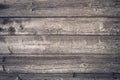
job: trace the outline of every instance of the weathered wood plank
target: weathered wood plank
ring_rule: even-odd
[[[14,16],[33,16],[31,17],[38,16],[120,16],[119,11],[120,13],[120,3],[116,0],[86,0],[56,0],[27,0],[28,1],[20,0],[11,0],[13,1],[7,0],[0,0],[0,15],[1,17]]]
[[[49,63],[49,60],[48,63],[49,64],[54,63],[55,58],[57,60],[61,60],[59,61],[64,60],[75,59],[79,61],[79,62],[92,63],[96,63],[94,64],[101,63],[101,64],[110,63],[119,64],[120,62],[119,63],[119,58],[120,56],[118,55],[108,55],[110,54],[106,55],[105,54],[103,55],[96,55],[94,54],[90,55],[82,54],[80,55],[38,55],[40,56],[36,55],[38,56],[34,55],[14,55],[16,56],[12,55],[1,55],[0,58],[0,64],[3,65],[10,65],[15,64],[19,65],[24,64],[26,64],[28,61],[31,65],[34,61],[36,65],[36,62],[42,63],[42,60],[47,60],[47,59],[51,60],[51,63]],[[53,62],[52,60],[53,58]],[[18,64],[16,63],[20,63]]]
[[[61,63],[57,63],[59,64],[40,65],[34,65],[34,64],[32,65],[28,64],[19,66],[20,65],[6,66],[5,67],[6,71],[8,72],[12,72],[17,73],[15,72],[24,73],[75,73],[73,72],[80,73],[85,73],[83,72],[88,73],[92,73],[96,72],[94,73],[98,72],[102,73],[109,72],[107,73],[114,72],[120,72],[120,65],[116,64],[107,64],[101,65],[103,64],[96,64],[98,65],[94,64],[85,63],[82,64],[78,63],[79,64],[73,63],[69,64],[65,63],[67,64],[63,63],[63,64]],[[85,64],[85,66],[83,65]]]
[[[83,53],[84,54],[119,54],[120,47],[120,36],[77,36],[59,35],[43,35],[39,36],[0,36],[0,45],[1,43],[0,50],[0,54],[5,54],[22,55],[50,55],[52,54],[57,55],[62,54],[66,55],[71,54],[75,55],[79,54],[78,55]]]
[[[114,80],[118,79],[119,80],[120,77],[119,76],[120,74],[116,73],[112,74],[114,73],[78,73],[74,74],[77,76],[73,77],[73,74],[67,73],[69,74],[57,74],[59,73],[51,74],[27,74],[29,73],[25,74],[12,74],[4,73],[0,73],[0,79],[3,80],[82,80],[80,79],[85,80],[95,80],[93,79],[98,80]]]
[[[42,80],[82,80],[80,79],[85,80],[95,80],[93,79],[98,80],[117,80],[113,78],[64,78],[60,77],[62,78],[52,77],[48,77],[44,78],[46,77],[41,77],[37,78],[33,77],[32,79],[30,78],[29,80],[39,80],[37,79]],[[29,79],[24,78],[26,79],[23,78],[22,80],[27,80]],[[117,78],[118,80],[120,79],[118,78]]]
[[[57,77],[51,77],[53,78],[49,77],[43,77],[43,79],[50,80],[58,80],[56,79],[61,80],[82,80],[80,79],[85,80],[110,80],[119,79],[119,77],[120,79],[119,74],[105,73],[76,73],[74,77],[73,74],[69,74],[69,76],[64,74],[60,74],[56,75],[56,73],[55,76]],[[41,75],[44,76],[47,74],[42,74],[44,75],[40,74],[35,74],[32,78],[32,74],[24,75],[26,74],[20,74],[20,77],[24,80],[28,80],[26,79],[33,80],[41,79],[40,75],[41,77]],[[54,75],[54,74],[50,74],[47,76],[49,76],[52,75],[50,76]]]
[[[38,19],[32,18],[21,18],[23,19],[19,18],[1,18],[0,21],[0,35],[12,35],[10,34],[19,35],[32,35],[37,34],[35,35],[48,34],[66,34],[71,35],[69,34],[76,35],[120,35],[120,19],[116,19],[110,18],[111,19],[103,18],[36,18]]]
[[[6,57],[5,61],[0,63],[2,65],[4,65],[5,70],[3,70],[9,73],[13,72],[16,73],[98,73],[96,72],[103,73],[107,73],[111,72],[110,73],[114,72],[116,73],[120,72],[120,56],[116,55],[118,56],[110,55],[111,56],[107,55],[91,55],[75,56],[64,56],[66,55],[58,56],[59,55],[55,56],[51,55],[52,56],[48,55],[50,56],[45,55],[47,56],[25,56],[27,57],[23,56],[24,57],[18,56],[10,56]]]
[[[0,80],[18,80],[16,76],[17,75],[10,74],[6,74],[0,73]]]

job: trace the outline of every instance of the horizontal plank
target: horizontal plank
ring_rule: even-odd
[[[68,55],[91,54],[119,54],[120,44],[120,36],[77,36],[59,35],[42,35],[40,36],[0,36],[0,42],[1,46],[0,47],[0,53],[1,55],[4,54],[22,55],[52,55],[50,54],[57,55],[61,54],[64,55]]]
[[[36,18],[38,19],[34,18],[0,18],[0,35],[33,35],[50,34],[60,34],[77,35],[120,35],[120,19],[115,18],[117,19],[109,18],[111,19],[105,18]]]
[[[1,73],[0,75],[0,79],[3,80],[9,80],[7,79],[12,80],[39,80],[37,79],[42,80],[82,80],[80,79],[85,80],[95,80],[93,79],[98,80],[115,80],[120,78],[119,76],[120,74],[116,73],[115,74],[111,73],[104,73],[106,74],[102,73],[84,73],[86,74],[82,73],[80,73],[74,74],[77,76],[73,77],[73,74],[68,74],[70,73],[66,74],[10,74],[6,73],[6,74]]]
[[[79,61],[79,62],[92,63],[96,63],[94,64],[101,63],[101,64],[104,63],[102,64],[109,63],[118,64],[120,63],[119,60],[120,55],[108,55],[110,54],[106,55],[108,54],[104,55],[106,54],[102,55],[94,55],[96,54],[90,55],[83,54],[79,55],[36,55],[38,56],[34,55],[14,55],[16,56],[12,55],[1,55],[0,58],[0,65],[11,65],[15,64],[17,65],[26,64],[28,61],[31,65],[34,61],[35,63],[38,62],[42,63],[42,60],[48,60],[48,59],[51,60],[51,63],[49,63],[49,60],[48,63],[49,64],[54,63],[55,63],[54,61],[55,59],[57,60],[61,60],[59,61],[63,60],[67,60],[66,61],[70,59],[74,59],[73,60],[75,59]],[[18,63],[20,64],[17,64]]]
[[[73,56],[68,56],[70,55],[66,56],[65,55],[57,56],[59,55],[55,56],[51,55],[52,56],[48,55],[49,56],[45,55],[47,56],[25,56],[27,57],[23,56],[6,56],[4,62],[2,61],[0,64],[0,65],[4,65],[4,69],[6,70],[3,70],[9,73],[98,73],[96,72],[103,73],[114,73],[112,72],[119,73],[120,71],[120,56],[116,55],[118,56],[113,55],[109,56],[111,55],[89,55]]]
[[[90,73],[94,72],[92,73],[96,72],[94,73],[99,72],[103,73],[108,72],[108,73],[111,72],[120,72],[120,65],[114,64],[103,64],[105,65],[101,64],[96,64],[98,65],[94,64],[90,64],[84,63],[83,64],[77,63],[79,64],[73,63],[69,64],[65,63],[67,64],[63,63],[63,64],[61,63],[57,63],[59,64],[44,65],[40,64],[42,65],[34,65],[34,64],[32,65],[28,64],[19,66],[20,65],[13,66],[15,65],[11,66],[5,66],[6,72],[12,73],[11,72],[15,73],[19,72],[20,73],[75,73],[73,72],[80,73],[78,72],[85,73]]]
[[[55,79],[62,80],[82,80],[80,79],[85,80],[95,80],[93,79],[98,80],[110,80],[119,79],[119,74],[116,74],[114,75],[110,73],[105,73],[107,74],[101,73],[84,73],[86,74],[82,73],[79,73],[75,74],[66,74],[68,75],[62,74],[57,74],[59,75],[55,74],[56,77],[53,77],[53,79],[50,77],[43,77],[43,79],[50,80],[57,80]],[[19,76],[24,80],[28,80],[26,79],[33,80],[41,79],[40,74],[35,74],[33,77],[32,74],[25,75],[23,74]],[[45,74],[41,75],[43,76],[47,75]],[[75,78],[72,78],[73,77]]]
[[[0,80],[17,80],[17,76],[13,74],[3,73],[0,72]]]
[[[0,0],[0,15],[1,17],[14,16],[33,16],[31,17],[38,16],[47,16],[45,17],[50,16],[120,16],[119,11],[120,13],[120,2],[119,2],[116,0],[102,0],[104,1],[98,0],[73,0],[75,1],[71,0],[49,0],[51,1],[45,0],[26,0],[28,1],[21,0],[17,1],[19,0],[11,0],[13,1],[5,0]]]

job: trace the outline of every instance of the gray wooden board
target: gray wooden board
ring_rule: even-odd
[[[120,50],[120,36],[119,38],[120,32],[120,1],[118,0],[60,0],[16,0],[0,0],[0,18],[1,16],[0,23],[0,80],[82,80],[120,80],[120,75],[114,73],[120,73],[120,58],[119,54]],[[55,74],[48,74],[45,77],[45,74],[38,74],[41,73],[53,73]],[[55,73],[68,73],[70,74],[57,74]],[[11,74],[13,73],[22,73],[20,74]],[[75,74],[79,72],[81,74]],[[71,77],[77,77],[75,78],[69,78]],[[55,76],[51,77],[50,75]],[[4,73],[1,72],[6,72]]]
[[[0,54],[3,55],[7,54],[20,55],[52,55],[50,54],[57,55],[61,54],[64,55],[70,55],[89,54],[119,54],[120,47],[120,36],[81,36],[61,35],[38,35],[40,36],[35,35],[33,36],[0,36],[0,45],[1,43],[0,50]]]
[[[108,18],[110,19],[106,18],[0,18],[0,35],[34,35],[34,34],[38,35],[45,34],[59,34],[76,35],[120,35],[120,19],[114,18]]]
[[[43,60],[47,60],[48,58],[48,63],[50,59],[51,61],[50,65],[52,62],[53,64],[55,59],[61,61],[62,59],[67,61],[67,60],[71,59],[69,60],[73,59],[73,60],[75,59],[80,62],[91,63],[89,64],[95,63],[95,64],[99,63],[102,64],[109,63],[118,64],[120,63],[119,61],[120,55],[108,55],[110,54],[106,55],[108,54],[104,55],[106,54],[102,55],[96,55],[94,54],[90,55],[83,54],[79,55],[44,55],[46,56],[42,55],[37,56],[39,55],[35,56],[37,55],[14,55],[16,56],[10,55],[1,55],[0,58],[1,62],[0,60],[0,64],[5,65],[12,65],[14,64],[19,65],[28,63],[32,64],[33,63],[34,65],[34,61],[36,65],[37,63],[35,62],[39,61],[37,62],[42,63]],[[20,64],[17,64],[18,63]]]
[[[16,77],[17,79],[17,75],[15,74],[11,74],[0,72],[0,80],[17,80]]]
[[[0,65],[4,65],[4,71],[8,72],[9,73],[99,73],[97,72],[102,73],[119,73],[120,71],[120,56],[118,55],[82,55],[76,56],[70,55],[72,56],[68,55],[55,55],[57,56],[52,55],[48,55],[44,56],[45,55],[41,56],[43,55],[39,56],[2,56],[1,58],[5,57],[4,63],[3,60],[0,62]]]
[[[25,17],[26,16],[30,17],[31,15],[31,17],[40,16],[47,16],[45,17],[52,16],[120,16],[120,4],[119,0],[49,0],[51,1],[47,0],[0,0],[0,16],[3,17],[17,16],[21,16]]]
[[[72,76],[74,75],[69,73],[67,74],[57,74],[59,73],[51,74],[27,74],[29,73],[25,74],[18,74],[4,73],[0,73],[0,80],[82,80],[80,79],[85,80],[119,80],[120,79],[119,75],[120,77],[120,74],[106,73],[77,73],[75,77]]]
[[[67,75],[63,74],[59,74],[59,76],[55,74],[56,77],[50,78],[50,77],[43,77],[43,79],[50,80],[110,80],[119,79],[119,74],[115,75],[114,75],[110,73],[107,74],[106,72],[106,74],[102,73],[87,73],[83,74],[85,73],[78,74],[80,73],[74,75],[76,76],[73,76],[73,74],[69,74]],[[29,77],[33,74],[29,74],[27,75],[23,74],[19,76],[24,80],[30,79],[31,80],[36,80],[42,78],[40,76],[42,75],[38,74],[37,74],[32,77]],[[51,76],[53,75],[50,74],[48,74],[48,76],[52,75]],[[41,76],[45,76],[45,74],[44,74]],[[72,78],[73,77],[75,78]]]

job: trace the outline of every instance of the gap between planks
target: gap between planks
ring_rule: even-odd
[[[0,16],[0,18],[102,18],[115,19],[113,18],[119,19],[120,17],[120,16]]]

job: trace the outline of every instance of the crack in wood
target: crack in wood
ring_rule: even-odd
[[[36,9],[32,6],[34,6],[33,2],[31,2],[31,7],[32,5],[31,11],[34,11]]]
[[[4,64],[6,60],[6,58],[7,57],[3,56],[2,61],[3,65],[2,66],[4,72],[7,72],[6,68]]]
[[[2,62],[5,62],[6,61],[6,57],[3,57]]]
[[[5,65],[2,65],[3,71],[6,72],[6,70]]]
[[[6,72],[6,70],[5,65],[2,65],[3,71]],[[3,57],[2,60],[3,64],[6,60],[6,57]]]
[[[75,78],[77,76],[76,73],[73,73],[73,78]]]
[[[9,55],[13,54],[13,52],[8,45],[8,51],[11,53]]]

